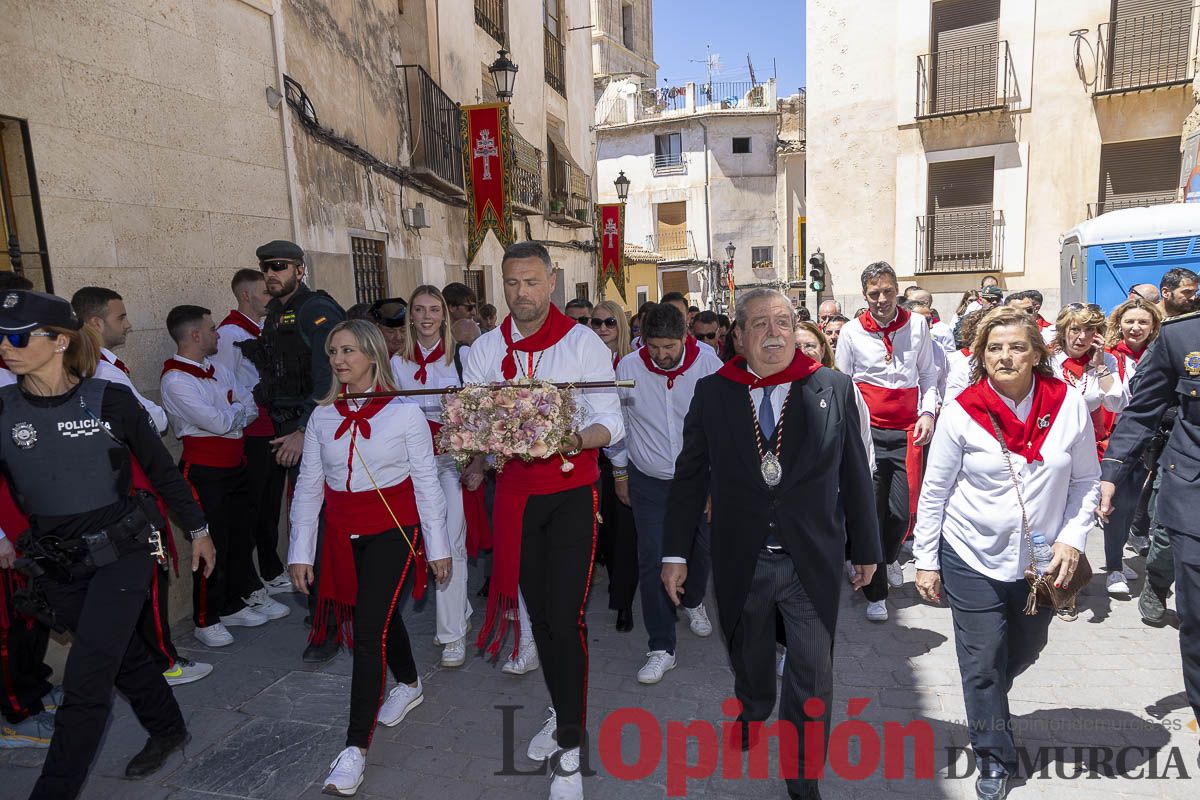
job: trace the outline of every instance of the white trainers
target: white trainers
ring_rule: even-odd
[[[661,681],[666,672],[676,667],[676,659],[675,655],[662,650],[647,652],[648,660],[638,672],[637,677],[638,682],[644,684],[655,684]]]
[[[888,585],[894,588],[899,588],[903,586],[904,580],[903,571],[901,565],[896,561],[886,565],[887,579]]]
[[[539,731],[531,740],[527,750],[527,754],[530,760],[537,762],[544,761],[559,750],[555,737],[555,733],[557,726],[556,710],[550,706],[549,711],[549,717]]]
[[[1130,589],[1126,578],[1123,572],[1118,572],[1114,571],[1108,573],[1106,580],[1106,589],[1109,595],[1130,595]]]
[[[502,669],[502,673],[513,675],[522,675],[539,668],[540,662],[535,642],[531,637],[523,637],[517,655],[506,662]]]
[[[351,746],[344,749],[331,764],[330,772],[324,782],[323,794],[345,797],[350,797],[356,794],[363,781],[365,766],[365,755],[360,748]]]
[[[782,677],[785,669],[786,661],[786,649],[778,657],[776,670],[778,677]]]
[[[888,621],[889,615],[885,600],[868,602],[866,612],[866,616],[869,621],[876,622]]]
[[[578,747],[562,751],[553,771],[554,775],[551,783],[550,800],[582,800],[583,796],[582,776],[580,772],[580,752]]]
[[[708,637],[712,632],[712,625],[709,619],[703,601],[699,605],[694,608],[682,607],[685,614],[688,618],[691,632],[700,637]]]
[[[213,666],[207,663],[193,661],[182,656],[177,658],[174,665],[163,673],[169,686],[179,686],[200,680],[212,672]]]
[[[221,615],[220,622],[226,626],[234,626],[255,627],[263,625],[268,621],[268,617],[248,605],[236,613],[229,615]]]
[[[288,606],[271,598],[268,591],[265,587],[252,593],[249,597],[243,598],[247,606],[270,620],[276,620],[288,616],[291,610]]]
[[[399,724],[409,711],[423,703],[423,689],[421,681],[418,676],[417,687],[412,687],[404,683],[400,683],[389,692],[378,713],[377,718],[379,723],[389,727]]]
[[[286,571],[270,581],[264,581],[264,587],[268,594],[274,595],[276,594],[294,592],[295,587]]]
[[[464,665],[466,658],[466,639],[464,637],[446,645],[443,650],[441,658],[441,665],[444,667],[458,667]]]
[[[230,645],[235,641],[232,635],[222,623],[218,623],[201,628],[195,628],[193,632],[194,637],[203,644],[209,647],[221,647]]]

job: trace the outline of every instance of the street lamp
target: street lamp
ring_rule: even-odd
[[[614,184],[618,198],[621,203],[625,203],[628,197],[631,181],[626,177],[624,172],[620,171],[618,178],[614,180]]]
[[[736,248],[732,242],[731,242],[725,247],[725,251],[727,255],[727,259],[729,262],[733,262]]]
[[[514,90],[518,66],[508,58],[508,51],[502,48],[498,52],[498,57],[488,69],[495,83],[497,97],[501,100],[507,102],[512,98]]]

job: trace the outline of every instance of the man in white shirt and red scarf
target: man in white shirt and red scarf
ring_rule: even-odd
[[[921,483],[922,448],[931,440],[939,401],[939,372],[934,358],[932,338],[925,318],[897,306],[898,284],[893,267],[882,261],[871,264],[862,271],[861,284],[868,311],[843,326],[836,354],[836,368],[850,377],[858,387],[870,411],[876,464],[875,493],[886,571],[881,564],[863,593],[868,601],[867,619],[880,622],[888,620],[886,601],[890,586],[902,586],[903,578],[896,561],[902,545],[911,530]]]
[[[617,392],[615,388],[578,391],[579,428],[562,452],[531,463],[513,459],[498,473],[494,512],[494,569],[489,588],[487,616],[477,641],[494,653],[516,613],[518,585],[526,602],[553,706],[549,719],[527,750],[533,760],[552,758],[551,800],[583,798],[579,761],[585,726],[588,656],[585,614],[595,548],[599,448],[619,442],[625,433]],[[505,297],[510,313],[497,328],[481,336],[469,350],[463,376],[464,384],[484,384],[529,379],[554,382],[614,381],[610,349],[589,329],[575,323],[550,303],[556,280],[551,256],[542,245],[527,241],[507,247],[501,265]],[[464,485],[471,491],[483,480],[483,460],[477,458],[464,473]]]

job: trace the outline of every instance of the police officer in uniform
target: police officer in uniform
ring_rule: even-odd
[[[260,382],[254,391],[256,402],[267,408],[276,430],[276,437],[270,442],[279,465],[292,471],[298,466],[303,448],[304,432],[309,417],[331,385],[332,375],[325,344],[329,330],[346,318],[343,310],[326,292],[310,290],[303,282],[305,272],[304,251],[292,241],[276,240],[260,246],[256,252],[270,297],[261,337],[238,344],[259,372]],[[325,662],[337,653],[336,637],[329,637],[320,645],[310,644],[304,652],[304,660],[311,663]]]
[[[1162,481],[1157,506],[1158,520],[1168,532],[1175,560],[1176,605],[1180,623],[1180,646],[1187,697],[1195,714],[1200,720],[1200,518],[1195,511],[1200,505],[1200,311],[1165,320],[1159,337],[1139,363],[1133,383],[1133,398],[1119,418],[1102,461],[1100,515],[1105,521],[1114,509],[1112,501],[1116,486],[1130,475],[1147,445],[1153,440],[1167,410],[1177,406],[1176,422],[1159,460]]]
[[[128,763],[125,776],[138,779],[156,770],[189,739],[184,720],[167,681],[135,631],[155,568],[155,550],[162,558],[161,521],[150,494],[131,492],[131,456],[142,465],[151,482],[183,524],[193,545],[193,570],[214,568],[215,554],[201,510],[135,396],[127,387],[92,378],[99,349],[66,300],[35,291],[14,291],[0,297],[0,354],[19,382],[0,388],[0,467],[32,529],[19,542],[24,557],[17,565],[32,581],[22,603],[58,631],[71,631],[73,641],[63,675],[64,700],[57,710],[50,748],[31,798],[73,798],[79,795],[105,729],[114,686],[124,694],[150,737],[143,750]]]

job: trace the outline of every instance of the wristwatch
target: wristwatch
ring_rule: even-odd
[[[571,434],[578,440],[577,446],[564,454],[568,457],[574,457],[580,454],[583,448],[583,441],[582,436],[578,433]]]
[[[207,525],[200,529],[188,532],[187,537],[188,541],[194,541],[202,538],[209,537],[210,533]]]

